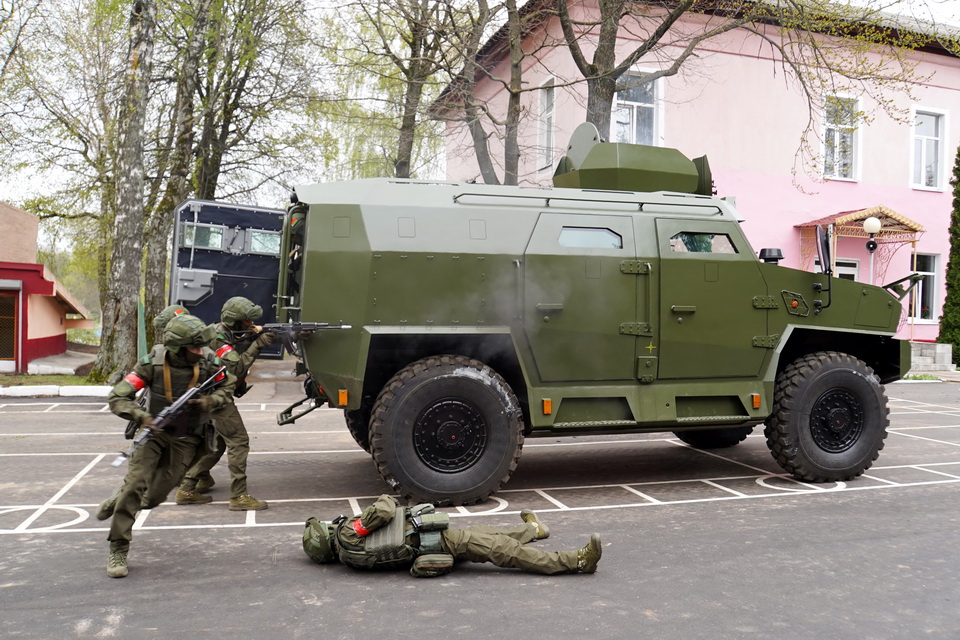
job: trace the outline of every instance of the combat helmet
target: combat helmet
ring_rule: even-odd
[[[332,523],[319,521],[314,517],[310,517],[306,522],[303,538],[303,547],[306,554],[314,561],[320,564],[327,564],[335,562],[338,558],[333,540],[335,536],[336,525]]]
[[[254,322],[262,317],[263,313],[263,309],[245,297],[240,296],[236,296],[227,300],[224,304],[221,311],[221,322],[228,326],[234,326],[235,323],[246,321]]]
[[[206,346],[216,336],[215,327],[209,327],[197,317],[189,314],[182,314],[170,320],[164,328],[163,337],[163,344],[170,352],[178,352],[181,346],[198,347]]]
[[[189,313],[185,307],[177,304],[166,306],[153,320],[154,336],[158,339],[162,337],[163,332],[168,322],[175,317]]]

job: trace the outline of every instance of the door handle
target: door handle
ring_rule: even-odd
[[[696,306],[690,305],[671,305],[671,311],[676,314],[685,313],[694,313],[696,310]]]
[[[535,308],[539,311],[548,313],[561,311],[565,308],[563,303],[538,303]]]

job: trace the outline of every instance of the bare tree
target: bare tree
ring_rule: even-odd
[[[579,21],[571,17],[568,0],[555,0],[555,7],[566,44],[587,85],[587,120],[595,124],[603,138],[609,137],[613,101],[617,92],[625,88],[622,78],[640,59],[651,61],[660,69],[638,73],[640,83],[678,74],[705,42],[736,29],[747,30],[759,38],[800,87],[811,107],[811,114],[822,106],[826,92],[841,83],[857,86],[862,93],[875,95],[886,109],[893,106],[881,95],[895,83],[899,89],[909,91],[916,64],[906,54],[927,41],[913,31],[899,28],[877,7],[889,4],[876,1],[858,5],[820,0],[785,0],[774,4],[749,0],[656,0],[639,4],[630,0],[602,0]],[[625,42],[635,43],[625,55],[617,59],[617,47]],[[683,16],[696,16],[696,20],[679,21]],[[588,59],[586,51],[593,48],[593,56]]]
[[[504,153],[501,163],[504,184],[518,184],[519,161],[522,153],[519,140],[520,123],[524,115],[521,96],[526,92],[538,90],[523,81],[523,70],[531,60],[536,60],[545,47],[554,46],[546,41],[542,27],[544,20],[554,14],[533,1],[519,8],[515,0],[505,0],[503,4],[491,7],[485,0],[481,0],[474,9],[471,5],[463,9],[456,24],[448,33],[448,44],[456,53],[457,68],[447,68],[453,78],[434,108],[434,115],[450,121],[461,121],[468,129],[483,181],[489,184],[501,183],[497,170],[497,161],[490,153],[489,141],[492,136],[501,136]],[[504,111],[500,114],[476,96],[476,87],[480,80],[489,80],[500,85],[507,97]],[[486,44],[481,43],[493,24],[501,19],[504,23]],[[506,60],[507,72],[498,76],[495,70],[501,60]]]

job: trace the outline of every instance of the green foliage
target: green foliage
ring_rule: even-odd
[[[953,362],[960,362],[960,148],[958,148],[953,171],[953,176],[950,183],[953,187],[953,202],[949,230],[950,247],[949,258],[946,271],[946,296],[944,301],[939,330],[938,342],[952,345],[953,353]]]

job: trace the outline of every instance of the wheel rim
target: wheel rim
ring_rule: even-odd
[[[487,439],[486,423],[481,412],[473,404],[457,398],[445,398],[432,403],[421,412],[413,426],[414,448],[420,460],[433,470],[446,473],[462,472],[475,464],[481,457],[485,448]]]
[[[864,415],[863,408],[856,395],[846,389],[832,389],[823,394],[816,402],[811,413],[810,423],[813,440],[822,450],[832,453],[839,453],[849,449],[859,440],[864,428]]]

